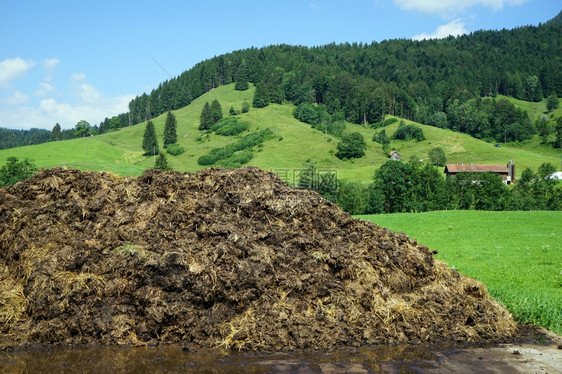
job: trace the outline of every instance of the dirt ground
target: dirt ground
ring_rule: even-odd
[[[313,192],[290,188],[274,174],[250,167],[231,170],[209,169],[193,174],[150,170],[135,178],[121,178],[109,173],[84,172],[59,168],[40,171],[34,178],[0,190],[0,347],[5,349],[40,344],[57,346],[106,345],[148,346],[179,344],[186,349],[210,348],[262,352],[314,350],[326,351],[339,348],[402,344],[485,343],[514,341],[520,330],[507,310],[492,299],[482,283],[464,276],[435,259],[433,252],[402,234],[393,233],[370,222],[359,221]]]

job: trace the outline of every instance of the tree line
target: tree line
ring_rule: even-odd
[[[348,121],[355,123],[377,123],[387,114],[442,127],[454,126],[461,131],[472,131],[464,124],[475,122],[464,113],[481,110],[475,107],[473,101],[481,97],[493,97],[499,94],[536,102],[546,97],[562,97],[562,58],[559,53],[562,31],[559,23],[496,31],[479,31],[466,35],[438,40],[386,40],[380,43],[331,44],[319,47],[278,45],[237,51],[204,61],[177,77],[164,82],[149,94],[144,94],[132,100],[129,106],[129,122],[135,124],[188,104],[191,100],[222,84],[236,83],[237,89],[246,89],[248,81],[256,85],[253,107],[263,107],[271,103],[291,102],[298,106],[305,103],[322,105],[328,115],[342,115]],[[513,140],[522,140],[536,130],[523,118],[509,118],[515,122],[498,124],[489,122],[489,129],[482,128],[472,133],[490,140],[504,140],[506,130]]]
[[[51,135],[51,131],[45,129],[41,129],[33,128],[29,130],[21,130],[9,129],[0,127],[0,149],[6,149],[23,146],[39,144],[44,143],[50,141]]]
[[[516,184],[510,187],[506,186],[498,176],[492,173],[459,173],[453,178],[444,178],[442,170],[430,164],[422,164],[414,157],[408,162],[389,160],[374,173],[373,181],[368,184],[338,180],[335,173],[318,173],[314,163],[309,163],[298,179],[296,187],[317,191],[328,200],[336,203],[343,209],[351,214],[368,214],[414,212],[420,212],[451,209],[500,211],[505,210],[562,210],[562,188],[559,181],[551,177],[556,170],[553,164],[543,163],[536,172],[530,168],[525,169]],[[5,165],[0,168],[0,187],[12,185],[21,180],[32,177],[38,169],[31,159],[20,161],[15,157],[9,157]],[[153,168],[163,170],[171,169],[163,152],[159,152]],[[260,136],[267,136],[267,128]],[[150,132],[150,125],[150,121],[146,128]]]
[[[506,186],[498,175],[491,173],[459,173],[453,178],[444,178],[443,169],[430,164],[422,164],[415,157],[408,162],[389,160],[374,173],[373,181],[369,184],[339,180],[334,173],[317,174],[314,164],[308,164],[306,172],[302,172],[297,187],[315,190],[351,214],[370,214],[432,211],[437,210],[490,210],[494,211],[513,210],[562,210],[562,188],[557,180],[550,177],[557,170],[551,163],[544,163],[535,171],[529,168],[524,170],[520,179],[512,186]]]
[[[499,94],[536,102],[548,97],[552,101],[562,96],[562,57],[559,52],[562,41],[562,24],[553,22],[544,25],[519,27],[511,30],[478,31],[462,36],[419,41],[401,39],[378,42],[332,44],[316,47],[277,45],[239,50],[203,61],[176,77],[163,82],[149,93],[144,93],[131,101],[127,112],[104,120],[97,126],[90,126],[90,134],[99,134],[146,121],[169,111],[186,106],[194,99],[220,85],[235,83],[236,89],[245,90],[250,82],[256,86],[253,102],[254,107],[263,107],[272,103],[291,102],[296,105],[307,104],[321,105],[324,111],[331,116],[332,131],[340,132],[341,119],[360,124],[372,124],[380,122],[388,114],[435,126],[453,128],[487,140],[523,140],[540,130],[522,114],[505,116],[500,123],[491,119],[496,111],[511,110],[503,103],[489,104],[487,100],[478,100],[483,97],[494,97]],[[556,118],[549,118],[547,127],[556,132]],[[66,132],[65,136],[79,136],[79,129]],[[552,145],[560,147],[558,140],[562,141],[562,129],[560,135]]]

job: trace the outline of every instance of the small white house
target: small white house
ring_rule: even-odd
[[[552,174],[549,177],[549,179],[558,180],[562,180],[562,172],[556,172]]]

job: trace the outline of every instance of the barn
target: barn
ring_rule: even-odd
[[[448,178],[454,178],[457,174],[461,172],[472,173],[486,173],[490,172],[496,174],[501,177],[503,182],[508,185],[515,182],[515,165],[511,160],[507,165],[499,164],[463,164],[465,163],[457,164],[447,164],[445,167],[444,172]]]

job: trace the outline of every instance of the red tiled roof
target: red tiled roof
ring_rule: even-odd
[[[508,166],[501,164],[447,164],[445,168],[445,172],[453,173],[464,172],[486,172],[505,173],[509,172]]]

